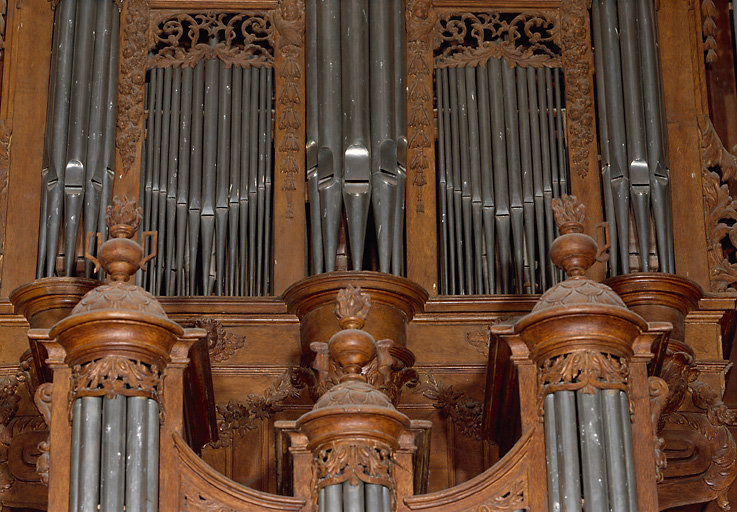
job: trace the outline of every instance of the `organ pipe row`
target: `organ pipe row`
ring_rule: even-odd
[[[379,484],[365,483],[359,479],[356,484],[346,481],[342,483],[329,485],[319,490],[318,499],[318,512],[392,512],[391,490],[387,487]]]
[[[37,263],[37,277],[74,274],[79,231],[105,233],[105,207],[110,200],[114,175],[114,143],[116,118],[118,55],[119,11],[112,0],[63,0],[56,6],[52,56],[52,64],[42,183]],[[88,261],[85,266],[85,275],[90,277],[92,268]],[[56,269],[58,254],[64,254],[60,269]]]
[[[205,59],[191,67],[150,69],[147,87],[147,133],[141,177],[142,202],[144,206],[144,230],[158,230],[157,258],[144,276],[144,286],[152,293],[162,295],[263,295],[271,292],[271,238],[273,160],[272,124],[273,73],[271,67],[243,66],[228,66],[218,59]]]
[[[307,100],[307,178],[310,207],[309,231],[312,274],[335,270],[341,217],[345,208],[348,241],[353,270],[362,270],[369,209],[373,210],[380,271],[403,274],[404,207],[406,138],[404,11],[402,0],[307,0],[306,5],[306,73],[308,85]]]
[[[595,0],[592,5],[592,16],[602,169],[602,180],[606,217],[610,227],[610,271],[612,275],[630,272],[629,253],[639,253],[639,268],[643,271],[656,270],[650,266],[649,256],[651,252],[657,253],[660,272],[675,272],[671,216],[669,171],[666,166],[666,150],[659,67],[657,53],[656,31],[652,2],[628,0]],[[630,213],[634,218],[636,250],[630,251]],[[654,225],[656,246],[651,248],[650,224]]]
[[[559,280],[559,274],[550,263],[546,251],[556,234],[551,207],[552,199],[568,191],[568,175],[561,87],[562,77],[560,69],[521,67],[492,56],[484,65],[437,69],[435,78],[438,115],[438,150],[437,154],[441,276],[441,294],[540,293]]]

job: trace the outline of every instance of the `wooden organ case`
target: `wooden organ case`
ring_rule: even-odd
[[[1,6],[0,142],[0,502],[6,510],[363,510],[585,511],[726,510],[735,502],[737,382],[729,372],[734,355],[736,269],[734,244],[737,111],[734,14],[726,0],[127,0],[9,0]]]

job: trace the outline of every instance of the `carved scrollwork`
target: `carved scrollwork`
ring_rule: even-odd
[[[302,61],[304,42],[304,3],[300,0],[280,0],[279,7],[273,14],[273,22],[276,29],[276,38],[282,61],[277,71],[281,85],[277,90],[278,113],[277,124],[283,135],[275,150],[282,156],[279,160],[279,172],[285,177],[281,188],[286,194],[286,218],[294,218],[293,193],[297,188],[296,181],[301,168],[299,160],[302,149],[300,134],[303,122],[299,109],[303,101],[300,89],[300,82],[303,76]]]
[[[525,479],[518,479],[511,485],[509,489],[496,496],[493,497],[485,503],[474,508],[474,512],[498,512],[526,510],[525,506],[527,502],[528,486],[528,481]]]
[[[273,24],[268,13],[259,11],[247,11],[236,13],[209,11],[193,14],[164,11],[151,20],[151,43],[152,51],[148,58],[147,68],[180,67],[194,67],[200,60],[218,58],[228,66],[274,66]],[[210,40],[216,40],[216,44],[210,44]]]
[[[375,441],[361,444],[356,444],[352,442],[337,441],[325,445],[315,453],[314,460],[316,472],[315,492],[326,486],[348,481],[351,485],[356,485],[361,482],[383,485],[393,490],[391,471],[393,465],[392,452],[391,448]]]
[[[52,391],[53,387],[53,383],[43,383],[38,387],[34,396],[34,402],[50,431],[51,423]],[[50,459],[49,455],[50,447],[50,432],[47,438],[39,442],[37,447],[40,453],[36,463],[36,471],[39,476],[42,483],[48,486],[49,477]]]
[[[626,392],[629,375],[629,364],[627,360],[616,356],[591,350],[581,350],[558,356],[545,360],[540,367],[538,373],[538,385],[539,393],[538,398],[539,410],[542,411],[543,399],[547,394],[563,390],[579,390],[586,394],[593,394],[599,389],[618,389]]]
[[[489,12],[471,13],[441,12],[437,18],[434,39],[435,61],[436,68],[484,64],[489,57],[503,58],[517,65],[528,67],[560,67],[559,28],[555,14],[544,12],[505,13],[493,11]]]
[[[246,343],[245,337],[236,335],[226,331],[221,322],[208,318],[196,320],[194,326],[199,328],[203,328],[207,331],[206,340],[209,354],[211,362],[220,363],[227,360],[238,350],[244,347]]]
[[[261,421],[271,417],[282,409],[281,403],[290,398],[298,398],[300,394],[299,390],[292,384],[293,376],[291,370],[285,370],[276,380],[262,395],[249,394],[243,403],[232,400],[225,404],[216,405],[217,422],[219,435],[219,440],[209,445],[214,448],[226,447],[231,445],[235,436],[244,436],[247,432],[256,428]]]
[[[720,394],[710,385],[700,380],[693,380],[688,386],[691,393],[691,397],[694,405],[698,408],[706,412],[706,416],[710,423],[714,425],[735,425],[737,422],[737,412],[731,409],[723,402]]]
[[[420,384],[415,391],[433,402],[434,407],[438,409],[444,417],[449,418],[459,430],[461,434],[473,439],[481,440],[481,428],[483,412],[483,405],[475,399],[455,390],[452,385],[446,385],[440,382],[432,375],[427,372],[420,375]]]
[[[562,61],[565,72],[566,108],[568,120],[570,167],[579,177],[585,178],[588,173],[590,148],[594,138],[594,109],[592,99],[592,70],[593,64],[591,51],[589,13],[586,0],[572,0],[563,3],[561,29]]]
[[[80,365],[76,365],[72,368],[70,396],[70,404],[77,398],[83,396],[104,396],[112,398],[118,395],[129,396],[143,396],[154,399],[160,402],[161,382],[161,370],[156,366],[114,355],[105,357]]]
[[[406,10],[407,43],[408,49],[407,69],[408,105],[408,178],[411,179],[412,186],[417,188],[415,211],[420,214],[425,212],[421,189],[427,184],[426,173],[431,171],[430,159],[427,153],[433,145],[434,136],[431,115],[433,107],[432,77],[433,71],[432,46],[433,31],[437,19],[437,15],[430,0],[408,0]]]
[[[658,428],[662,411],[666,404],[668,399],[668,384],[661,378],[652,376],[648,378],[650,403],[651,407],[651,420],[653,431],[654,455],[656,470],[656,481],[659,482],[663,480],[663,472],[667,465],[667,460],[664,451],[665,440],[658,435]]]
[[[127,174],[136,159],[136,150],[143,133],[141,123],[144,113],[144,95],[146,64],[147,60],[150,0],[126,0],[123,9],[125,24],[121,45],[119,73],[116,146],[121,157],[123,174]]]

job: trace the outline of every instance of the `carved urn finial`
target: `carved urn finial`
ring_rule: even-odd
[[[552,206],[556,223],[559,229],[560,235],[552,243],[550,249],[550,257],[555,266],[565,271],[569,278],[583,277],[585,273],[602,255],[595,240],[589,236],[583,233],[583,224],[585,216],[585,206],[577,201],[576,197],[571,195],[563,195],[562,197],[553,199]]]
[[[362,369],[376,354],[376,342],[370,334],[362,329],[371,306],[369,294],[362,293],[360,287],[349,286],[339,291],[336,301],[335,313],[338,318],[342,330],[333,335],[329,342],[329,350],[331,358],[342,367],[343,374],[340,380],[342,382],[349,380],[367,380],[362,374]]]
[[[142,209],[135,206],[135,201],[131,200],[126,196],[121,197],[115,196],[106,211],[106,222],[109,229],[110,238],[103,245],[101,234],[97,234],[99,250],[97,257],[92,256],[89,252],[89,238],[92,233],[88,233],[87,249],[84,256],[95,264],[95,272],[101,267],[110,275],[112,282],[128,282],[138,269],[144,267],[146,263],[156,255],[155,248],[151,255],[144,257],[142,248],[138,242],[133,239],[142,219]],[[152,247],[156,247],[155,241]]]

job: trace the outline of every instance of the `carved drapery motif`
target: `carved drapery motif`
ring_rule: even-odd
[[[477,13],[444,11],[439,13],[435,28],[434,43],[436,68],[483,64],[491,57],[503,58],[517,65],[528,67],[560,67],[559,27],[554,13],[543,12],[504,13],[496,11]]]
[[[255,66],[274,66],[273,24],[268,13],[261,11],[247,11],[236,13],[209,11],[193,14],[164,11],[153,17],[150,26],[152,52],[147,61],[147,68],[184,67],[194,67],[200,60],[217,58],[223,61],[227,67],[235,65],[240,67]],[[215,38],[218,42],[213,45],[209,45],[210,38]]]
[[[359,481],[386,486],[393,491],[394,487],[391,472],[393,464],[392,451],[390,447],[375,441],[356,444],[352,442],[336,441],[323,446],[314,454],[314,464],[316,472],[315,496],[323,487],[348,481],[352,485],[357,485]]]
[[[144,113],[144,95],[146,64],[147,60],[150,0],[126,0],[124,4],[123,13],[125,24],[121,44],[119,71],[117,124],[116,144],[122,163],[122,173],[127,174],[136,159],[136,150],[143,134],[141,123]]]
[[[590,29],[588,4],[587,0],[572,0],[563,3],[561,10],[561,30],[562,60],[564,71],[566,98],[565,102],[567,114],[569,135],[568,144],[570,167],[579,177],[585,178],[588,173],[590,145],[594,140],[594,109],[592,101],[592,70],[593,66],[590,39]]]
[[[526,510],[527,496],[529,492],[527,479],[518,479],[512,483],[509,489],[503,492],[497,496],[493,497],[485,503],[473,509],[474,512],[500,512]]]
[[[304,121],[298,110],[303,101],[299,85],[303,75],[302,60],[305,27],[304,12],[304,4],[302,0],[280,0],[278,9],[273,14],[273,22],[276,29],[277,46],[282,59],[277,72],[281,86],[276,90],[277,102],[277,126],[283,135],[276,148],[278,165],[278,170],[284,177],[282,189],[286,196],[286,218],[294,218],[293,194],[297,187],[297,178],[301,168],[299,161],[304,145],[301,141],[300,132]]]
[[[593,394],[599,389],[616,389],[627,391],[629,372],[629,363],[626,359],[613,355],[591,350],[581,350],[558,356],[545,360],[540,366],[538,372],[538,409],[541,415],[543,410],[543,399],[547,394],[565,390],[579,390],[586,394]]]
[[[237,351],[245,346],[246,340],[244,336],[238,336],[225,330],[221,322],[208,318],[196,320],[194,326],[199,328],[203,328],[207,331],[206,340],[209,355],[211,362],[218,363],[226,361]]]
[[[161,370],[155,365],[150,365],[124,357],[111,355],[80,365],[75,365],[72,369],[69,405],[77,398],[84,396],[104,396],[108,398],[113,398],[118,395],[127,396],[142,396],[154,399],[161,403],[160,397],[161,389]]]
[[[407,60],[408,144],[408,178],[417,190],[415,209],[417,213],[424,213],[424,203],[422,197],[422,189],[427,183],[425,173],[433,171],[427,151],[432,148],[434,139],[434,126],[431,116],[433,105],[432,78],[433,71],[432,52],[432,38],[437,16],[432,6],[432,0],[408,0],[406,10],[406,18],[408,54]]]

